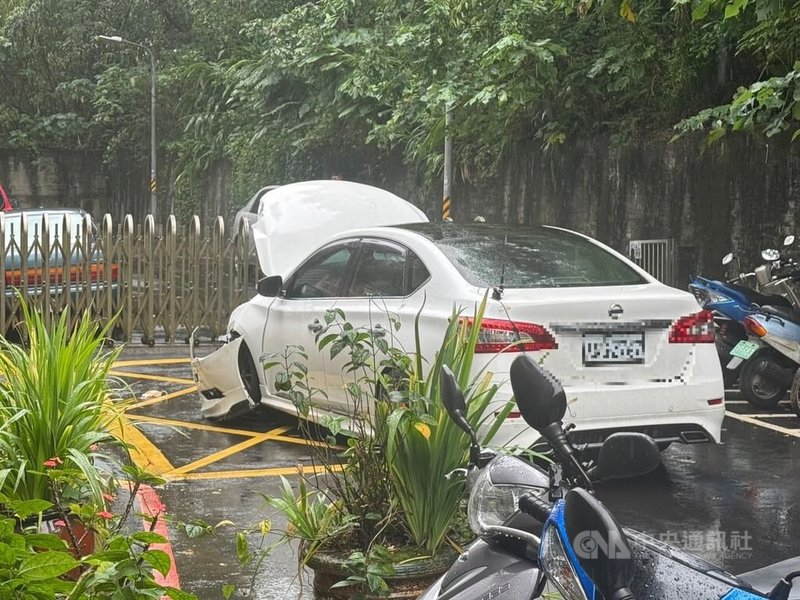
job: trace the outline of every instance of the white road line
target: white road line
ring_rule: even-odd
[[[781,413],[779,414],[742,414],[741,416],[749,417],[754,418],[791,418],[798,419],[797,415],[790,413]]]
[[[726,410],[726,415],[743,422],[747,423],[795,437],[800,437],[800,429],[790,429],[759,420],[745,415],[740,415]]]

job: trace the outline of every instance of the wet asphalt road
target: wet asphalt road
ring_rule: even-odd
[[[240,567],[235,550],[235,534],[267,518],[273,520],[273,529],[283,529],[283,524],[264,503],[263,496],[279,493],[280,477],[259,470],[284,466],[289,473],[297,464],[311,466],[312,450],[292,440],[292,418],[267,410],[224,425],[226,431],[186,428],[179,423],[203,425],[196,394],[187,392],[191,377],[188,362],[169,364],[119,366],[117,372],[143,374],[151,379],[123,376],[129,394],[139,396],[152,389],[176,396],[128,411],[137,426],[163,455],[173,471],[159,493],[174,521],[169,527],[182,587],[203,599],[221,598],[221,587],[228,582],[237,586],[237,595],[267,600],[297,597],[299,587],[295,554],[287,547],[278,548],[254,577],[254,566]],[[664,466],[645,478],[602,485],[598,493],[622,525],[639,529],[655,537],[684,548],[736,574],[800,554],[800,488],[796,480],[800,438],[767,428],[771,423],[800,436],[800,420],[785,406],[762,412],[741,401],[736,391],[727,395],[728,411],[744,415],[780,415],[755,418],[756,424],[725,417],[722,445],[671,446],[663,455]],[[188,357],[188,347],[179,345],[148,349],[131,344],[123,354],[122,361]],[[213,535],[189,539],[176,524],[201,519],[211,524],[228,520],[235,524],[219,527]],[[249,535],[250,544],[261,543],[261,535]],[[237,453],[224,450],[232,446],[241,448]],[[307,588],[301,597],[311,597]],[[201,347],[201,354],[212,348]]]

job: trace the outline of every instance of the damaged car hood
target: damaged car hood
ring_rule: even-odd
[[[424,222],[429,221],[422,211],[410,203],[387,191],[360,183],[332,180],[323,180],[296,183],[282,186],[263,194],[258,211],[258,218],[253,227],[253,237],[261,269],[265,275],[280,275],[284,277],[315,249],[332,236],[351,229],[377,226]]]

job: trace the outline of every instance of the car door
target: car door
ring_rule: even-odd
[[[400,244],[388,240],[372,239],[362,239],[349,284],[337,306],[345,313],[347,319],[354,327],[369,330],[376,337],[385,339],[390,346],[404,349],[410,352],[414,351],[414,320],[423,302],[423,294],[414,294],[428,278],[427,269],[412,251]],[[354,399],[348,396],[345,385],[353,380],[353,374],[345,372],[344,365],[350,359],[344,353],[333,359],[327,356],[326,377],[330,394],[329,401],[338,411],[347,413],[365,409],[364,405],[356,408]],[[371,395],[375,390],[363,390]],[[399,330],[394,324],[399,323]]]
[[[342,295],[358,246],[358,240],[348,240],[329,245],[319,250],[310,257],[289,277],[283,289],[270,308],[264,332],[262,350],[266,353],[283,353],[288,346],[302,346],[307,354],[308,382],[309,387],[330,391],[325,378],[327,352],[317,351],[316,335],[323,329],[325,312],[334,307]],[[281,368],[275,367],[266,372],[267,387],[271,395],[280,395],[274,379]],[[327,409],[324,396],[316,395],[314,402]],[[294,356],[294,360],[299,360],[299,356]]]

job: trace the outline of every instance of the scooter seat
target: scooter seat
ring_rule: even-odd
[[[794,571],[800,570],[800,557],[795,557],[768,566],[739,575],[738,577],[749,584],[755,589],[764,594],[768,593],[781,578]],[[796,581],[792,588],[789,598],[791,600],[800,600],[800,581]]]
[[[794,310],[794,309],[777,306],[762,306],[761,311],[770,315],[774,315],[782,319],[786,319],[795,323],[800,323],[800,312]]]
[[[728,286],[742,294],[752,304],[757,304],[760,306],[779,306],[788,308],[792,308],[792,304],[789,300],[782,296],[775,294],[766,295],[749,288],[737,284],[729,283]]]

